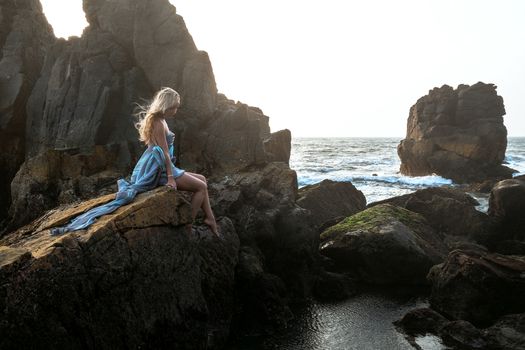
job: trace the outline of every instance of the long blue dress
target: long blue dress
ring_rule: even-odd
[[[114,200],[100,206],[95,207],[71,220],[67,226],[51,228],[51,235],[59,235],[71,231],[85,229],[95,222],[98,217],[111,213],[120,207],[133,201],[137,194],[143,192],[153,189],[158,186],[167,184],[167,177],[164,152],[160,146],[156,145],[150,145],[141,156],[133,171],[129,182],[124,179],[117,180],[118,188],[118,192]],[[172,173],[174,178],[180,177],[184,174],[184,170],[175,167],[174,146],[174,134],[170,130],[166,135],[167,143],[169,147],[169,152],[171,160]]]

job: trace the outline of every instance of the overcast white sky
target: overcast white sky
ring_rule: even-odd
[[[500,95],[504,98],[506,110],[505,122],[510,136],[525,136],[525,0],[364,0],[360,1],[344,0],[170,0],[184,20],[198,48],[209,52],[219,91],[231,98],[259,107],[269,116],[272,132],[288,127],[294,136],[404,136],[410,106],[434,87],[446,84],[456,87],[460,83],[473,84],[479,81],[496,84]],[[86,24],[80,0],[42,0],[44,11],[57,36],[80,35]]]

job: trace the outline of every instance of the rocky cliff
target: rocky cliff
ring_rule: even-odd
[[[308,212],[295,204],[297,193],[296,173],[288,167],[291,134],[287,129],[271,134],[267,116],[258,108],[231,100],[217,91],[211,63],[206,52],[198,50],[181,17],[167,0],[83,0],[83,7],[89,24],[80,38],[56,39],[44,17],[39,2],[35,0],[4,0],[2,4],[0,42],[3,52],[0,68],[2,91],[10,91],[9,99],[2,93],[0,137],[2,176],[0,215],[3,220],[4,235],[42,216],[47,210],[114,192],[117,178],[128,176],[143,148],[137,138],[133,114],[136,103],[142,103],[162,86],[170,86],[182,94],[182,106],[170,127],[176,134],[176,149],[180,167],[207,175],[215,213],[230,217],[240,241],[243,259],[239,261],[237,281],[250,281],[236,286],[239,315],[257,303],[265,325],[282,325],[289,316],[286,300],[309,295],[316,278],[317,264],[317,239],[315,230],[308,225]],[[248,285],[258,289],[260,295],[271,295],[271,299],[254,299]],[[11,240],[17,234],[8,234],[4,239]],[[14,79],[10,74],[19,71],[19,75]]]
[[[149,99],[160,86],[171,86],[182,94],[182,107],[171,127],[177,134],[177,150],[182,167],[217,177],[257,164],[265,164],[274,160],[287,162],[289,157],[289,136],[289,132],[280,132],[273,140],[267,118],[260,109],[233,102],[217,92],[212,66],[206,53],[197,49],[183,19],[167,0],[137,1],[130,0],[108,1],[84,1],[83,5],[89,24],[81,37],[68,40],[54,39],[37,1],[7,1],[19,18],[29,18],[25,6],[32,4],[30,15],[35,18],[19,24],[21,30],[36,34],[27,36],[41,44],[39,55],[25,55],[31,70],[19,68],[32,73],[24,87],[24,99],[5,101],[6,109],[2,110],[2,128],[8,127],[1,149],[11,170],[7,172],[4,184],[9,184],[16,177],[11,189],[4,188],[3,209],[11,208],[8,219],[11,230],[35,218],[45,210],[72,200],[89,198],[92,194],[76,181],[81,175],[84,183],[109,182],[108,169],[113,173],[113,178],[126,175],[142,150],[137,138],[132,115],[135,105]],[[62,159],[72,157],[81,162],[60,161],[49,175],[35,183],[30,176],[33,171],[29,159],[42,156],[51,150],[54,158]],[[32,42],[16,41],[20,51],[39,48]],[[15,80],[2,81],[10,91],[16,88]],[[21,211],[26,202],[41,202],[29,210]],[[109,167],[100,157],[100,152],[113,159]],[[47,199],[34,201],[32,197],[40,197],[42,192],[50,193]],[[19,183],[34,183],[20,190]],[[4,54],[9,48],[9,42],[5,41],[3,50]],[[26,61],[14,58],[19,65]],[[22,167],[24,171],[14,174]]]
[[[401,172],[406,175],[417,176],[437,174],[461,183],[485,180],[489,178],[502,178],[511,177],[512,170],[501,165],[504,159],[507,142],[507,132],[503,122],[505,111],[502,97],[496,94],[496,86],[479,82],[471,86],[461,85],[456,89],[446,85],[432,90],[411,107],[407,125],[407,134],[398,147],[398,154],[401,160]]]
[[[26,105],[34,85],[40,74],[46,55],[55,39],[52,30],[42,12],[39,0],[25,0],[23,1],[2,1],[0,9],[0,148],[0,205],[0,221],[6,216],[10,201],[10,183],[14,176],[25,159],[26,129],[27,114]]]

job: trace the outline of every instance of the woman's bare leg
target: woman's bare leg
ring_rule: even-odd
[[[202,181],[206,184],[206,194],[202,203],[202,208],[205,214],[207,220],[212,221],[215,223],[215,217],[211,208],[208,191],[207,188],[207,183],[206,179],[203,175],[189,172],[186,172],[190,175]]]
[[[194,192],[193,193],[191,205],[192,205],[192,220],[196,217],[198,210],[202,207],[206,215],[204,222],[208,225],[215,234],[218,235],[217,225],[210,206],[206,182],[199,178],[191,175],[191,173],[186,173],[174,180],[177,182],[177,188],[181,190]]]

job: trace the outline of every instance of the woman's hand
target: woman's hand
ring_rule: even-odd
[[[175,189],[177,189],[177,185],[173,177],[172,176],[168,176],[168,181],[166,185]]]

